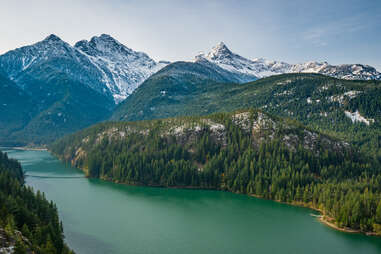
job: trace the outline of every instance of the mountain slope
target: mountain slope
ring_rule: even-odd
[[[87,86],[67,78],[65,74],[57,74],[52,77],[43,81],[36,80],[33,84],[39,84],[33,90],[33,98],[39,107],[38,111],[29,122],[25,125],[23,129],[13,132],[8,139],[14,140],[24,144],[32,143],[37,144],[46,144],[65,134],[73,132],[108,118],[113,107],[113,102]]]
[[[2,138],[3,137],[7,137],[13,131],[18,130],[24,127],[30,120],[35,113],[37,109],[34,103],[29,95],[28,95],[13,82],[8,79],[2,75],[1,70],[0,73],[0,135],[0,143]]]
[[[242,108],[256,107],[277,115],[294,118],[315,129],[336,135],[361,147],[381,160],[381,148],[377,138],[381,136],[381,81],[357,81],[341,80],[317,74],[283,74],[262,79],[245,84],[221,83],[200,84],[189,91],[185,90],[172,90],[178,87],[165,80],[147,81],[130,96],[115,112],[112,117],[113,120],[137,120],[168,117],[182,115],[202,115],[217,112],[227,112]],[[171,92],[160,94],[160,89],[164,88]],[[187,94],[184,98],[180,96],[183,92]],[[149,91],[154,91],[150,95]],[[178,96],[178,100],[174,100]]]
[[[200,61],[195,63],[187,62],[176,62],[165,67],[161,70],[150,77],[140,86],[122,103],[118,107],[113,114],[112,120],[129,120],[148,119],[168,117],[183,115],[188,115],[190,112],[186,107],[194,98],[208,90],[211,85],[215,83],[240,82],[239,77],[207,61]],[[197,114],[204,114],[210,112],[204,110],[202,105],[193,105],[199,108],[191,110]]]
[[[16,161],[8,158],[6,153],[0,152],[0,205],[1,209],[0,214],[0,253],[45,253],[68,254],[73,254],[65,243],[63,233],[63,229],[58,217],[57,208],[54,203],[47,200],[39,190],[36,194],[31,187],[27,187],[24,183],[24,175],[20,164]]]
[[[75,47],[87,55],[93,64],[97,66],[102,75],[102,80],[110,90],[114,97],[116,102],[120,102],[130,94],[146,79],[151,75],[166,65],[166,63],[162,62],[157,63],[146,54],[141,52],[137,52],[125,46],[110,36],[103,33],[100,37],[95,36],[89,41],[84,40],[76,43]]]
[[[206,60],[218,65],[222,68],[237,74],[242,74],[247,76],[240,81],[247,82],[254,80],[249,77],[255,77],[260,78],[287,73],[315,73],[322,74],[342,79],[355,80],[381,80],[381,73],[379,72],[373,67],[367,65],[357,64],[330,65],[326,62],[322,63],[316,62],[309,62],[298,64],[290,64],[278,61],[270,61],[262,58],[258,58],[251,60],[243,57],[230,51],[224,43],[222,41],[209,52],[206,54],[201,53],[195,57],[195,62],[202,60]]]
[[[48,66],[42,65],[40,71],[37,76],[41,79],[37,79],[24,75],[22,80],[28,79],[27,86],[27,90],[22,89],[13,82],[6,78],[0,76],[0,98],[2,104],[0,108],[0,127],[1,125],[0,142],[3,145],[20,145],[33,144],[38,145],[53,141],[56,138],[63,135],[80,129],[108,118],[114,106],[113,101],[95,91],[89,87],[78,82],[71,80],[63,73],[54,72],[53,76]]]

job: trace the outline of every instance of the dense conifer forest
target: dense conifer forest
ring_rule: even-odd
[[[20,164],[15,160],[8,158],[6,153],[0,152],[0,228],[4,229],[5,234],[10,243],[14,242],[14,253],[19,254],[28,253],[51,254],[65,254],[74,253],[65,245],[62,225],[59,220],[57,209],[54,203],[47,200],[42,192],[35,193],[31,188],[24,185],[24,175]]]

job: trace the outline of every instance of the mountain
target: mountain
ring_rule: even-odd
[[[51,141],[60,136],[90,125],[108,118],[117,105],[111,119],[116,120],[132,120],[147,119],[194,114],[205,114],[227,109],[234,110],[239,105],[250,105],[265,106],[254,101],[261,93],[252,98],[247,98],[251,103],[240,102],[226,105],[226,98],[221,96],[227,89],[246,88],[245,82],[255,80],[259,77],[290,72],[315,72],[346,79],[378,79],[381,75],[372,67],[360,65],[348,65],[332,66],[326,63],[309,63],[294,65],[281,62],[272,62],[261,59],[249,60],[230,51],[225,44],[220,43],[207,54],[199,54],[193,62],[156,62],[144,53],[132,50],[108,35],[104,34],[86,40],[79,41],[73,47],[55,35],[51,35],[37,43],[10,51],[0,56],[0,88],[3,92],[0,96],[2,107],[0,142],[5,143],[23,144],[34,143],[39,144]],[[345,114],[352,119],[364,121],[361,112],[349,111]],[[227,94],[228,98],[235,94]],[[239,95],[237,91],[230,91]]]
[[[131,120],[148,119],[168,117],[184,115],[189,115],[190,112],[188,108],[184,108],[183,105],[191,103],[193,99],[208,90],[212,89],[216,83],[240,83],[242,76],[225,70],[214,64],[208,61],[198,61],[194,63],[190,62],[175,62],[165,67],[150,77],[142,84],[124,101],[115,109],[112,118],[114,120]],[[193,109],[191,113],[199,114],[204,114],[211,111],[205,109],[202,104],[196,104],[197,109]]]
[[[230,51],[224,43],[222,41],[207,54],[202,53],[196,56],[194,61],[206,60],[218,65],[219,66],[224,69],[237,74],[241,74],[247,76],[240,81],[247,82],[252,81],[251,77],[261,78],[286,73],[316,73],[330,76],[342,79],[355,80],[381,80],[381,73],[379,72],[373,67],[367,65],[357,64],[330,65],[326,62],[321,63],[317,62],[308,62],[300,64],[290,64],[279,61],[270,61],[262,58],[258,58],[251,60],[243,57]]]
[[[149,76],[165,65],[165,63],[157,63],[145,54],[140,52],[136,52],[123,45],[108,35],[103,34],[99,37],[95,36],[89,41],[80,41],[73,47],[54,35],[50,35],[42,41],[35,44],[10,51],[0,57],[0,67],[7,73],[8,77],[21,87],[27,90],[30,77],[37,79],[40,71],[43,68],[49,67],[52,76],[56,72],[60,72],[64,73],[71,79],[89,86],[96,91],[109,97],[113,98],[116,103],[121,101]]]
[[[111,97],[110,91],[105,90],[103,84],[98,81],[102,78],[96,66],[92,64],[88,57],[65,42],[55,35],[50,35],[42,41],[29,46],[22,47],[8,52],[0,56],[0,67],[4,70],[8,77],[20,87],[27,91],[32,85],[30,80],[43,80],[47,77],[51,77],[58,73],[64,73],[70,78],[85,84],[97,91],[101,93],[105,93]],[[44,76],[40,78],[41,75],[46,75]]]
[[[52,141],[58,137],[85,127],[108,118],[115,105],[124,98],[146,78],[167,63],[157,63],[151,59],[144,53],[136,52],[124,46],[110,36],[104,34],[89,41],[80,41],[73,47],[56,36],[52,35],[37,43],[10,51],[0,56],[0,88],[1,109],[0,124],[2,128],[0,132],[0,143],[8,145],[43,144]]]
[[[168,187],[212,189],[252,195],[321,210],[325,218],[339,227],[374,234],[381,234],[381,221],[375,210],[381,209],[380,196],[381,171],[380,165],[371,158],[358,152],[347,143],[312,130],[295,121],[272,116],[260,110],[241,110],[230,113],[222,113],[200,117],[182,117],[134,122],[118,122],[102,123],[63,138],[49,147],[59,158],[80,168],[90,177],[127,184]]]

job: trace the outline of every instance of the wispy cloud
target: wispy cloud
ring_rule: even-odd
[[[373,17],[370,19],[364,14],[360,14],[352,17],[333,21],[307,29],[302,35],[303,40],[304,40],[312,44],[312,45],[320,47],[327,46],[330,40],[336,36],[344,34],[349,34],[358,33],[375,25],[377,25],[374,21],[378,19],[381,19],[381,15],[377,15],[377,17]]]

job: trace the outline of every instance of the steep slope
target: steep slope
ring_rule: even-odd
[[[0,248],[0,253],[42,253],[73,254],[64,242],[64,238],[62,225],[59,220],[56,206],[53,202],[49,202],[41,192],[36,193],[29,187],[25,186],[24,181],[24,175],[20,164],[16,161],[8,158],[6,154],[0,151]]]
[[[354,230],[376,234],[381,233],[381,225],[374,208],[378,206],[380,195],[381,172],[379,164],[352,149],[349,144],[311,130],[294,121],[278,118],[257,110],[243,110],[230,113],[218,114],[201,117],[187,117],[135,122],[125,122],[103,123],[64,138],[51,146],[52,151],[65,161],[83,169],[89,177],[99,178],[120,183],[169,187],[200,188],[221,190],[247,194],[310,207],[322,210],[325,216],[340,227],[349,227]]]
[[[28,95],[21,89],[15,84],[11,81],[3,76],[1,70],[0,71],[0,133],[0,142],[3,137],[7,137],[12,131],[18,130],[24,127],[30,120],[35,113],[37,109],[34,103],[29,95]]]
[[[68,79],[65,74],[57,74],[52,77],[43,81],[36,81],[37,86],[34,99],[39,102],[39,110],[27,124],[23,129],[13,132],[8,139],[16,140],[21,143],[46,144],[65,134],[76,131],[108,118],[113,107],[113,102],[103,96],[85,85]]]
[[[42,41],[32,45],[19,48],[8,52],[0,56],[0,66],[5,72],[9,78],[22,88],[28,92],[30,78],[41,80],[39,76],[43,68],[45,69],[44,74],[48,71],[51,76],[53,76],[57,73],[64,73],[70,78],[74,80],[88,85],[95,90],[108,96],[113,96],[107,89],[104,89],[104,84],[101,82],[102,76],[97,67],[92,63],[88,57],[65,42],[55,35],[50,35]]]
[[[165,67],[145,81],[140,87],[122,103],[118,107],[115,111],[112,117],[113,120],[133,120],[159,118],[182,115],[188,115],[189,113],[204,114],[210,112],[204,110],[202,105],[193,105],[199,108],[194,109],[190,113],[185,105],[188,105],[194,98],[208,90],[211,85],[215,83],[239,82],[239,77],[207,61],[200,61],[195,63],[187,62],[176,62]]]
[[[247,76],[240,81],[247,82],[252,81],[251,77],[256,77],[260,78],[287,73],[315,73],[322,74],[338,78],[352,80],[381,80],[381,73],[379,72],[373,67],[367,65],[357,64],[330,65],[326,62],[309,62],[298,64],[290,64],[279,61],[270,61],[262,58],[258,58],[251,60],[243,57],[230,51],[224,43],[222,41],[209,52],[206,54],[201,53],[195,57],[195,62],[202,60],[207,60],[218,65],[222,68],[237,74],[242,74]]]
[[[102,75],[103,81],[114,96],[114,98],[117,103],[123,100],[130,94],[146,79],[151,75],[166,65],[165,61],[157,63],[146,54],[142,52],[137,52],[125,46],[110,36],[103,33],[100,37],[95,36],[89,41],[84,40],[76,43],[74,47],[86,54],[89,58],[98,68]]]
[[[53,141],[56,138],[63,135],[80,129],[108,118],[114,106],[113,100],[107,98],[85,85],[70,79],[63,73],[56,72],[52,73],[49,64],[44,65],[40,64],[41,68],[37,74],[38,79],[24,75],[23,80],[28,79],[26,90],[22,89],[13,82],[5,78],[0,78],[0,88],[1,92],[0,97],[2,103],[0,121],[1,128],[0,141],[1,145],[38,145]]]
[[[179,91],[174,89],[179,87],[164,80],[157,80],[153,82],[148,81],[139,88],[117,109],[112,118],[114,120],[136,120],[167,117],[182,115],[202,115],[215,112],[227,112],[241,108],[258,107],[277,115],[294,118],[315,129],[336,135],[358,145],[381,160],[381,154],[378,139],[381,134],[381,81],[357,81],[341,80],[317,74],[284,74],[261,79],[247,84],[219,83],[201,84],[190,92],[184,89]],[[174,101],[180,93],[188,94]],[[159,91],[170,91],[163,93]]]

